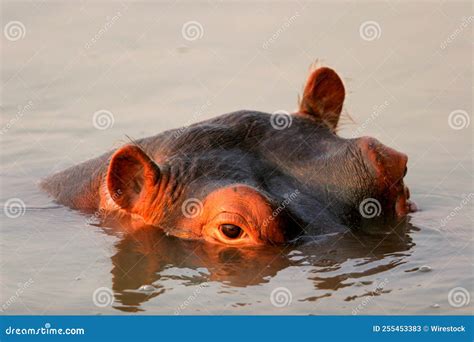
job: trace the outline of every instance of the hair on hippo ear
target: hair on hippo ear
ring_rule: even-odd
[[[332,131],[336,130],[342,110],[345,94],[345,89],[342,81],[335,71],[326,67],[318,67],[310,73],[305,86],[303,94],[300,101],[299,112],[309,115],[320,121],[325,123]]]
[[[132,212],[138,212],[140,207],[147,204],[147,197],[152,194],[156,184],[159,182],[161,174],[159,166],[138,146],[134,145],[126,145],[115,152],[111,158],[107,173],[107,188],[114,202],[123,209]]]

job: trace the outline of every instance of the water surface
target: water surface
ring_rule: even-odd
[[[454,111],[472,114],[472,22],[470,2],[304,3],[171,3],[90,1],[77,3],[2,1],[2,29],[9,21],[19,21],[25,26],[24,38],[14,41],[1,37],[1,204],[18,197],[28,208],[17,216],[0,212],[1,228],[0,303],[8,314],[115,314],[135,312],[149,314],[471,314],[472,302],[458,308],[447,301],[451,290],[460,286],[472,297],[473,284],[472,209],[472,126],[454,130],[447,117]],[[90,217],[54,204],[36,185],[46,175],[120,146],[129,139],[147,136],[240,109],[252,109],[270,112],[294,109],[310,64],[317,58],[337,70],[344,79],[348,92],[341,136],[370,135],[409,155],[408,186],[420,210],[390,234],[334,234],[311,239],[310,243],[287,247],[235,249],[170,238],[150,229],[128,234],[91,224]],[[93,294],[99,288],[111,289],[113,302],[103,307],[94,303]],[[202,27],[195,40],[186,40],[182,32],[184,23],[196,20]],[[94,113],[103,110],[112,113],[113,121],[98,129],[93,123]],[[369,20],[377,23],[375,38],[361,35],[360,26]]]

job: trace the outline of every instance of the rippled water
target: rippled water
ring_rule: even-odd
[[[1,204],[21,200],[28,209],[17,212],[1,210],[0,290],[2,310],[11,314],[111,314],[135,312],[150,314],[472,314],[473,267],[472,222],[472,124],[447,118],[454,111],[458,120],[472,116],[472,20],[464,18],[471,12],[469,2],[372,3],[228,4],[206,2],[195,4],[136,2],[97,2],[62,4],[55,2],[2,2],[2,29],[11,21],[21,21],[19,40],[3,32],[1,46]],[[129,234],[89,224],[90,218],[55,204],[36,187],[39,179],[51,173],[119,146],[128,139],[146,136],[242,108],[271,112],[294,109],[309,66],[316,57],[337,70],[344,78],[348,92],[345,111],[351,115],[339,133],[344,136],[370,135],[409,155],[408,184],[420,210],[390,234],[337,234],[318,237],[295,247],[234,249],[172,238],[148,229]],[[93,115],[100,110],[111,112],[114,120],[98,128],[93,126]],[[181,30],[185,22],[198,21],[197,34]],[[359,29],[366,21],[375,21],[375,34]]]

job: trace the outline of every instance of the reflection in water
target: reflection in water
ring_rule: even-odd
[[[405,259],[413,245],[409,232],[414,228],[409,222],[405,222],[389,233],[370,234],[349,232],[313,238],[309,237],[292,246],[235,248],[197,241],[189,241],[165,235],[159,230],[149,227],[121,235],[116,245],[117,252],[112,258],[112,281],[116,302],[121,304],[115,308],[124,311],[141,311],[141,304],[168,291],[162,283],[166,280],[173,279],[185,286],[196,286],[212,281],[235,287],[245,287],[266,283],[280,271],[290,266],[310,266],[311,270],[306,274],[307,278],[313,281],[316,290],[329,290],[325,295],[306,298],[300,301],[314,301],[322,297],[330,296],[330,292],[345,287],[371,283],[362,281],[364,277],[379,274],[405,263]],[[366,266],[362,272],[344,271],[344,263],[349,261],[355,262],[355,266]],[[143,285],[154,285],[148,289],[143,290]],[[358,298],[354,295],[346,301]],[[377,296],[382,294],[386,291],[378,291]],[[193,274],[189,276],[189,270],[193,270]]]

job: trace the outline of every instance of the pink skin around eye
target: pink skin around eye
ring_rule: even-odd
[[[201,237],[206,240],[212,242],[234,245],[261,245],[270,241],[277,244],[285,242],[285,238],[278,217],[273,217],[271,207],[266,199],[254,189],[245,185],[233,185],[231,186],[219,189],[211,193],[204,199],[202,213],[196,218],[184,218],[180,223],[180,225],[191,227],[193,231],[200,231]],[[242,237],[234,240],[228,239],[219,232],[219,227],[225,224],[231,224],[240,227],[243,231]]]

